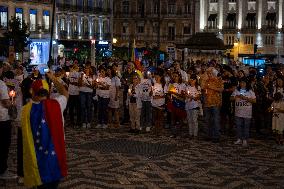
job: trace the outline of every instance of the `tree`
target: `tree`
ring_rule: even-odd
[[[29,43],[28,39],[30,34],[29,33],[27,24],[23,21],[22,23],[21,20],[17,17],[13,17],[9,22],[8,28],[7,32],[4,33],[4,38],[8,43],[9,45],[14,47],[14,51],[18,53],[23,53],[25,49],[25,47],[27,47]]]

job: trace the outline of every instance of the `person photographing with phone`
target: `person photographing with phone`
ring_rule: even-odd
[[[248,144],[247,141],[249,137],[250,123],[251,123],[252,115],[252,104],[256,102],[256,98],[255,93],[248,87],[251,86],[247,84],[246,80],[240,80],[239,85],[232,94],[231,96],[231,100],[236,102],[235,103],[235,122],[237,129],[237,141],[233,144],[242,144],[245,148]]]
[[[68,98],[68,93],[64,86],[62,85],[52,73],[48,72],[46,76],[54,85],[60,95],[56,96],[53,100],[49,98],[50,89],[46,80],[35,80],[32,84],[30,89],[32,96],[31,101],[24,106],[22,111],[21,122],[23,137],[23,159],[24,183],[26,187],[49,188],[57,188],[61,179],[67,176],[67,171],[66,156],[64,136],[64,125],[63,112],[66,107]]]

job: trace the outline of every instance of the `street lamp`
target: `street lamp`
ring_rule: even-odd
[[[117,39],[115,38],[113,38],[112,43],[115,44],[117,43]]]

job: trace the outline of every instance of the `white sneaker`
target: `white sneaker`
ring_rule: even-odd
[[[233,143],[237,145],[239,144],[242,144],[242,140],[240,139],[239,139],[235,142]]]
[[[151,128],[152,127],[146,127],[146,132],[150,132]]]
[[[15,179],[18,177],[16,175],[8,171],[6,171],[6,172],[0,175],[0,179]]]
[[[98,129],[102,127],[102,125],[101,124],[97,124],[96,128]]]
[[[103,124],[102,127],[104,129],[106,129],[108,127],[107,124]]]
[[[243,140],[242,146],[245,147],[249,146],[248,145],[247,141],[245,140]]]
[[[86,128],[87,126],[86,122],[85,124],[84,122],[82,125],[82,128]]]
[[[88,122],[86,127],[88,128],[91,128],[91,124],[89,123]]]

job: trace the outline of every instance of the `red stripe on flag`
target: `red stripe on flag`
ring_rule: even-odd
[[[64,131],[63,124],[62,115],[59,103],[55,100],[51,99],[48,99],[43,101],[46,120],[49,128],[50,130],[51,136],[54,146],[56,154],[58,159],[58,163],[60,167],[61,174],[63,177],[67,176],[67,169],[66,152],[65,148]]]

